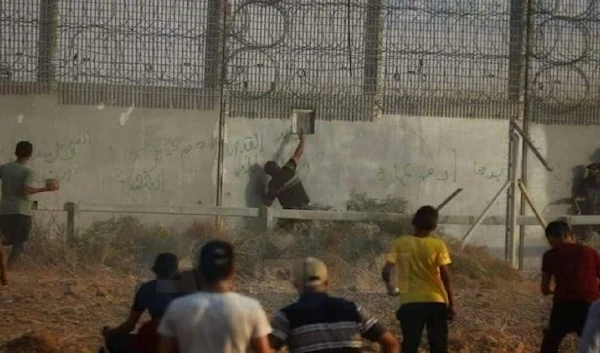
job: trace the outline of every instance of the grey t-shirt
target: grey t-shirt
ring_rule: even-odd
[[[12,162],[0,166],[0,178],[2,181],[2,195],[0,203],[0,215],[7,215],[18,214],[31,216],[32,202],[28,196],[23,194],[23,187],[28,186],[33,187],[33,171],[23,164]]]

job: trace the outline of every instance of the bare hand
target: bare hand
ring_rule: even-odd
[[[395,296],[393,297],[399,296],[399,289],[393,285],[391,284],[387,284],[386,287],[387,287],[387,291],[389,296]]]
[[[45,185],[46,183],[46,188],[51,191],[55,191],[59,189],[59,184],[58,180],[54,179],[47,179]]]

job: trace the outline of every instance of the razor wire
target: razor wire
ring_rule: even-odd
[[[377,97],[381,98],[383,113],[455,116],[505,119],[516,113],[517,102],[510,98],[524,80],[512,68],[519,59],[527,64],[527,100],[533,120],[552,123],[598,123],[593,111],[598,108],[600,77],[600,16],[597,0],[534,0],[529,12],[514,22],[515,0],[230,0],[222,10],[220,0],[94,0],[56,0],[56,37],[51,58],[40,58],[44,27],[40,29],[40,0],[6,0],[0,7],[0,84],[36,83],[40,64],[47,60],[54,66],[53,78],[64,91],[102,91],[101,98],[125,96],[121,101],[136,99],[141,95],[154,95],[157,101],[205,95],[226,99],[230,116],[263,117],[286,117],[292,107],[318,109],[322,118],[349,120],[367,120]],[[515,54],[514,31],[530,29],[530,46]]]

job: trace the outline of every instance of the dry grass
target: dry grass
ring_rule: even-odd
[[[81,343],[81,337],[73,335],[63,336],[65,335],[58,335],[54,332],[44,330],[39,332],[26,334],[9,341],[0,347],[0,352],[5,353],[89,353],[93,352],[90,348]]]
[[[73,239],[61,241],[62,230],[40,224],[35,225],[26,267],[15,275],[10,287],[0,298],[0,339],[5,353],[38,353],[69,352],[67,342],[74,339],[80,344],[77,353],[97,349],[100,339],[99,330],[104,324],[114,325],[126,317],[135,283],[142,276],[148,276],[148,267],[158,252],[170,251],[180,255],[186,267],[192,264],[198,248],[209,239],[218,238],[231,241],[236,248],[239,273],[238,290],[260,299],[269,314],[296,298],[288,280],[290,260],[309,255],[322,258],[331,268],[333,280],[333,294],[343,296],[363,304],[389,327],[398,330],[394,316],[397,305],[395,299],[386,296],[379,275],[384,255],[395,237],[380,229],[402,233],[405,225],[379,224],[320,223],[316,226],[308,226],[307,236],[296,236],[281,232],[268,234],[248,230],[227,233],[218,231],[213,224],[193,223],[186,230],[178,231],[160,226],[144,224],[135,218],[123,217],[96,223]],[[481,247],[463,247],[451,238],[446,237],[453,260],[452,270],[456,291],[458,317],[450,329],[451,352],[471,353],[498,352],[536,352],[539,345],[541,331],[549,312],[549,303],[537,294],[537,284],[521,279],[518,273]],[[402,203],[389,200],[377,207],[404,207]],[[567,351],[574,351],[573,343],[566,343]],[[2,298],[10,298],[11,304],[1,304]],[[355,203],[353,207],[363,210],[361,204]],[[363,205],[373,202],[362,199]]]

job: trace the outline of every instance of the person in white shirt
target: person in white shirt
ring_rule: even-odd
[[[160,336],[159,353],[246,353],[250,348],[256,353],[270,353],[269,336],[272,330],[264,310],[257,300],[231,291],[234,272],[234,253],[232,245],[226,242],[216,240],[208,243],[201,249],[197,270],[202,280],[202,291],[173,300],[161,320],[158,330]]]
[[[579,353],[600,353],[600,299],[592,304],[589,310],[584,328],[580,340]]]

